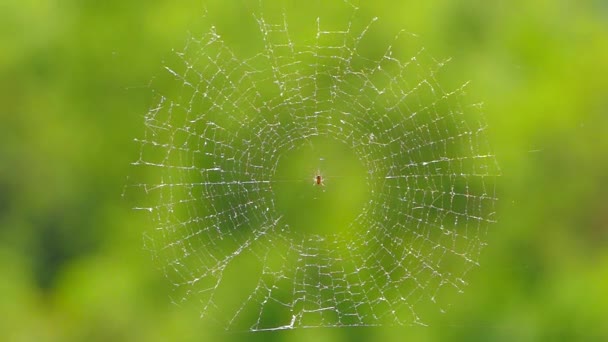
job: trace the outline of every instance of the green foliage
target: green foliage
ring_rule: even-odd
[[[148,224],[121,195],[140,149],[131,139],[142,134],[145,113],[158,99],[153,90],[166,88],[162,61],[175,58],[171,49],[182,50],[188,31],[195,37],[213,23],[237,53],[246,56],[259,51],[260,36],[253,15],[259,8],[259,1],[211,1],[203,7],[199,2],[148,1],[54,2],[5,0],[0,6],[0,274],[0,332],[10,340],[210,340],[214,339],[307,340],[425,339],[436,340],[583,340],[608,338],[605,314],[608,303],[608,208],[603,191],[608,181],[608,25],[608,9],[601,1],[583,2],[518,1],[506,3],[437,0],[424,2],[373,1],[360,9],[366,15],[379,17],[378,47],[401,29],[417,33],[433,57],[454,57],[440,83],[471,80],[468,95],[485,103],[488,137],[503,171],[498,184],[497,224],[491,226],[479,268],[470,273],[464,294],[453,297],[452,308],[429,327],[322,329],[271,333],[218,335],[198,320],[198,308],[169,306],[170,285],[154,265],[141,237]],[[327,23],[339,28],[349,17],[343,2],[314,1],[298,3],[264,1],[264,14],[275,17],[286,11],[300,39],[312,36],[316,15],[335,18]],[[409,57],[409,51],[395,51]]]

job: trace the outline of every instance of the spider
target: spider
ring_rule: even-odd
[[[321,171],[317,170],[316,175],[313,179],[313,185],[322,186],[324,186],[324,181],[323,177],[320,172]]]

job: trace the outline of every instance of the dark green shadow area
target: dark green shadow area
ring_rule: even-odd
[[[369,199],[369,192],[367,174],[364,166],[350,147],[340,141],[327,137],[314,137],[301,141],[300,145],[283,153],[272,180],[272,186],[275,197],[275,203],[279,212],[283,217],[283,222],[287,224],[293,232],[307,235],[325,235],[340,234],[348,231],[350,225],[362,210]],[[321,176],[321,184],[317,184],[316,176]]]

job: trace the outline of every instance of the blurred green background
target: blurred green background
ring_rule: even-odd
[[[101,340],[307,340],[448,339],[479,340],[607,340],[608,336],[608,205],[604,191],[608,190],[608,4],[604,1],[404,1],[377,1],[360,7],[363,15],[380,17],[379,24],[390,38],[401,28],[418,34],[432,56],[454,58],[447,69],[459,79],[472,81],[470,95],[484,101],[489,139],[502,170],[498,185],[498,223],[489,228],[488,245],[481,258],[481,267],[468,274],[469,285],[442,322],[429,327],[316,329],[248,334],[219,334],[207,328],[194,312],[168,304],[169,283],[156,268],[142,244],[143,221],[120,196],[139,147],[131,140],[142,133],[144,115],[155,100],[149,84],[162,70],[162,61],[184,46],[189,31],[194,35],[213,22],[237,53],[251,53],[250,41],[259,39],[259,34],[243,27],[251,24],[260,1],[60,1],[2,0],[0,10],[0,339],[12,341]],[[301,3],[264,1],[268,12],[285,10],[295,24],[315,17],[327,3],[318,0]]]

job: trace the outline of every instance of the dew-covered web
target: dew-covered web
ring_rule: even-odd
[[[316,20],[316,34],[302,43],[294,43],[286,15],[279,22],[255,15],[264,49],[253,56],[242,57],[233,52],[214,27],[201,37],[189,37],[187,44],[165,67],[173,86],[145,116],[145,135],[135,140],[141,147],[132,188],[139,194],[137,208],[150,216],[152,225],[145,236],[146,246],[151,249],[174,288],[173,301],[195,305],[203,317],[227,329],[252,331],[316,326],[333,327],[341,326],[426,324],[425,317],[430,311],[444,312],[452,297],[466,287],[465,274],[477,265],[488,225],[494,221],[494,182],[499,169],[485,139],[485,124],[479,112],[480,105],[466,102],[467,83],[448,89],[439,84],[439,76],[449,60],[437,61],[416,45],[417,38],[403,31],[384,47],[364,47],[377,20],[368,20],[359,25],[354,18],[341,29],[326,29],[323,20]],[[352,186],[367,188],[364,204],[348,225],[325,235],[297,231],[288,223],[275,192],[278,185],[301,181],[312,188],[318,186],[310,179],[284,179],[275,175],[282,157],[316,137],[327,137],[347,146],[365,169],[365,177]],[[409,50],[410,55],[400,57],[396,51]],[[332,192],[329,176],[324,191]]]

